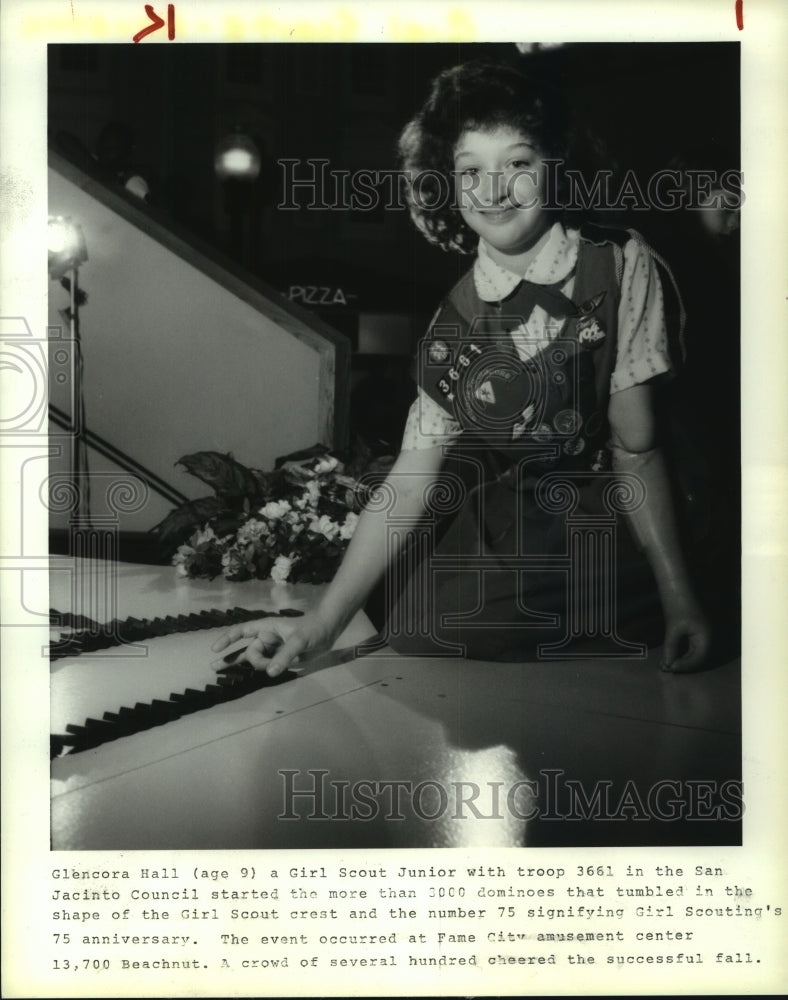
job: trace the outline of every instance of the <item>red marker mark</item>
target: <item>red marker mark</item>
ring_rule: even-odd
[[[735,10],[736,20],[738,30],[742,31],[744,27],[743,16],[743,0],[736,0],[735,6]]]
[[[136,43],[140,42],[146,36],[158,30],[164,26],[165,22],[155,11],[151,4],[145,4],[144,8],[146,14],[152,23],[139,31],[133,36],[132,41]],[[175,9],[174,4],[167,4],[167,32],[168,40],[172,41],[175,37]]]

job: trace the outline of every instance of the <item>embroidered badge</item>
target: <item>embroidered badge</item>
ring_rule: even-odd
[[[558,412],[553,419],[553,424],[557,432],[564,435],[571,436],[577,434],[582,423],[582,416],[575,410],[569,409],[565,409]]]
[[[431,363],[438,364],[446,362],[450,357],[451,352],[447,343],[441,340],[436,340],[430,344],[428,354],[429,359]]]
[[[570,456],[576,456],[582,453],[586,445],[585,441],[581,436],[564,442],[563,451]]]
[[[458,418],[461,424],[509,434],[514,423],[520,421],[523,413],[534,398],[534,379],[515,354],[495,349],[485,349],[477,343],[469,343],[455,353],[453,366],[443,370],[436,388],[449,400],[457,398]]]
[[[585,301],[577,309],[578,320],[577,325],[577,337],[579,345],[586,349],[596,349],[606,337],[606,333],[599,319],[593,315],[605,299],[607,291],[603,290]]]

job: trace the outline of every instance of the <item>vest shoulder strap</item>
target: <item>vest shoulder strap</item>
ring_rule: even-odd
[[[472,322],[478,303],[475,286],[472,266],[463,276],[452,289],[447,297],[447,303],[468,323]]]
[[[623,276],[623,248],[630,239],[638,244],[653,260],[659,273],[664,297],[666,325],[671,356],[678,354],[683,362],[686,357],[685,334],[686,315],[683,302],[673,271],[668,263],[645,239],[637,230],[631,228],[625,229],[603,226],[585,221],[580,228],[580,235],[589,245],[600,246],[612,244],[614,248],[616,279],[619,287]]]

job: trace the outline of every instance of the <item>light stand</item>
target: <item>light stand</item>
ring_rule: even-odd
[[[217,142],[214,152],[214,170],[223,187],[225,208],[230,222],[230,244],[234,253],[243,265],[250,266],[256,249],[255,228],[252,216],[257,207],[255,203],[256,185],[261,169],[261,154],[254,140],[237,126],[233,132],[225,136]]]
[[[83,385],[83,366],[79,317],[79,310],[83,297],[79,288],[79,266],[88,259],[86,244],[81,228],[68,217],[50,216],[48,226],[48,264],[50,278],[69,288],[69,309],[60,313],[68,319],[71,345],[70,361],[71,416],[72,420],[70,447],[70,477],[76,504],[75,512],[77,520],[89,526],[90,504],[87,448],[84,435],[85,411]],[[83,505],[86,510],[83,521]]]

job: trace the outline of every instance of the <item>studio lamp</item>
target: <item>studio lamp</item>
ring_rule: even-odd
[[[254,141],[238,127],[234,131],[217,142],[214,155],[214,166],[217,177],[223,181],[230,180],[253,181],[259,176],[261,167],[261,158],[259,150]]]
[[[80,228],[70,217],[62,216],[50,216],[48,222],[48,256],[50,277],[57,280],[78,267],[87,260],[87,251],[84,236]]]
[[[69,291],[70,303],[68,310],[61,310],[61,315],[68,321],[71,341],[71,369],[70,373],[72,426],[71,431],[71,455],[70,470],[75,495],[78,499],[76,512],[78,520],[82,514],[83,486],[85,491],[85,507],[89,518],[88,472],[87,451],[84,436],[85,407],[82,380],[83,368],[80,338],[79,309],[85,297],[78,287],[78,272],[80,265],[88,259],[86,243],[81,228],[68,216],[50,216],[48,222],[48,264],[50,279],[56,280]]]
[[[238,126],[232,132],[220,139],[216,145],[214,155],[214,170],[223,190],[224,207],[229,220],[229,245],[231,254],[244,266],[251,268],[258,243],[260,186],[257,182],[261,172],[261,153],[255,141]]]

